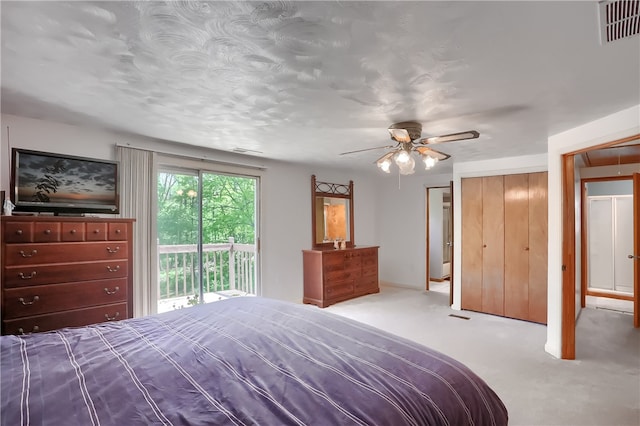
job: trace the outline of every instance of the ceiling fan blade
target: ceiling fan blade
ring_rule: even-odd
[[[344,155],[362,152],[373,150],[384,149],[389,149],[394,147],[392,146],[381,146],[383,147],[378,147],[368,148],[357,150],[340,153],[339,155]]]
[[[375,163],[379,163],[387,159],[391,159],[396,152],[398,150],[394,150],[385,154],[374,162]]]
[[[434,144],[448,142],[458,141],[462,140],[475,139],[479,137],[479,132],[473,130],[463,132],[445,135],[431,137],[420,139],[419,143],[424,145],[427,144]]]
[[[417,146],[419,147],[415,147],[415,150],[424,156],[425,155],[429,155],[435,158],[439,161],[442,161],[447,159],[450,158],[450,155],[444,153],[430,148],[422,146]]]

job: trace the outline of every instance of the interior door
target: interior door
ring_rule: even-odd
[[[633,184],[634,188],[633,192],[634,208],[633,221],[634,249],[634,253],[629,255],[634,263],[634,327],[640,327],[640,283],[639,285],[640,277],[640,222],[639,218],[640,214],[640,173],[634,173],[633,178]]]

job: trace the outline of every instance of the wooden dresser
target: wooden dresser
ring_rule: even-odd
[[[60,328],[131,318],[133,313],[132,287],[133,219],[42,216],[1,216],[2,256],[1,307],[2,334],[18,334],[52,330]]]
[[[303,303],[314,304],[323,308],[337,302],[346,300],[367,294],[379,292],[378,267],[378,246],[341,249],[303,250],[304,288]]]

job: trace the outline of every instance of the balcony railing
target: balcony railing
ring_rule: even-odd
[[[250,294],[256,294],[255,266],[255,257],[256,249],[254,244],[236,244],[233,238],[229,238],[229,243],[213,244],[203,244],[203,265],[202,269],[204,293],[213,293],[234,290]],[[159,294],[160,300],[181,297],[192,297],[199,293],[197,244],[191,245],[158,245]]]

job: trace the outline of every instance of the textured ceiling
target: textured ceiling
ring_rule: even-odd
[[[240,148],[258,151],[267,158],[368,169],[384,150],[341,156],[341,152],[390,144],[387,127],[394,122],[412,120],[422,122],[424,137],[473,129],[480,131],[480,139],[438,146],[454,158],[437,166],[440,172],[450,170],[452,162],[546,152],[547,136],[640,103],[640,36],[600,46],[596,2],[187,2],[1,2],[1,42],[2,112],[109,129],[224,150]]]

